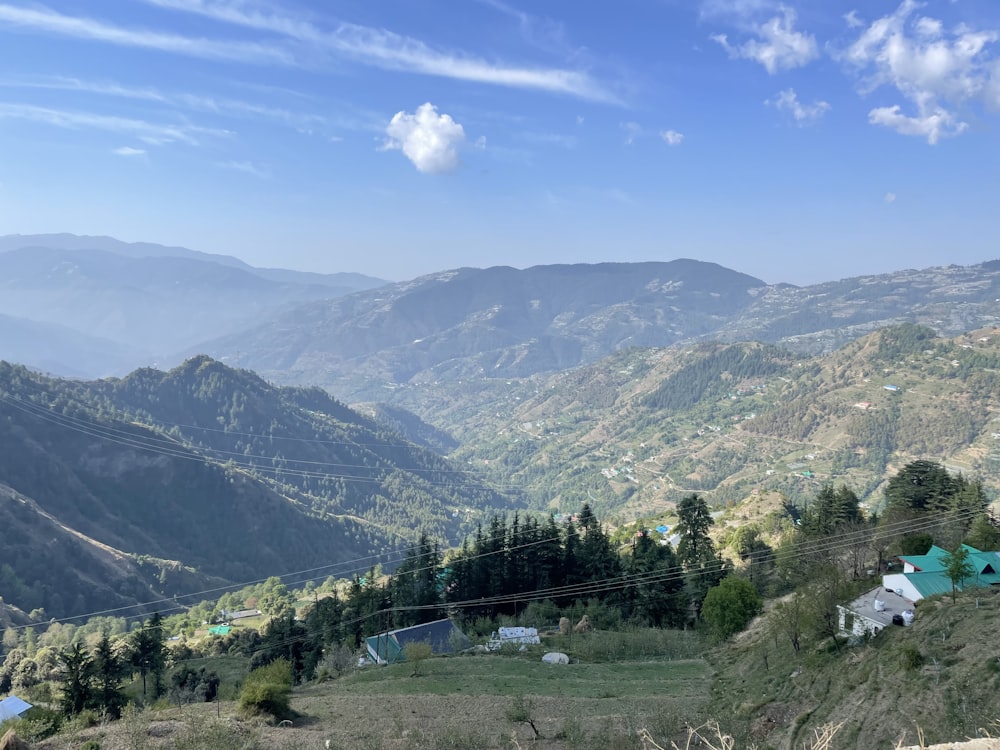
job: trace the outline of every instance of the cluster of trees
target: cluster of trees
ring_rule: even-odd
[[[691,494],[678,506],[680,542],[676,551],[647,529],[637,526],[624,547],[616,547],[587,504],[574,519],[558,525],[552,516],[545,521],[515,516],[511,521],[495,516],[486,528],[481,528],[454,554],[445,558],[437,544],[423,536],[392,575],[379,580],[375,574],[355,578],[342,595],[332,591],[316,599],[297,620],[291,609],[272,619],[260,637],[245,637],[229,646],[252,656],[253,666],[262,666],[279,659],[288,661],[296,680],[310,679],[339,648],[358,648],[366,635],[436,620],[450,614],[461,617],[469,624],[522,614],[527,607],[543,608],[554,618],[581,605],[619,621],[661,627],[688,627],[697,620],[708,592],[733,572],[717,551],[709,533],[713,520],[704,499]]]
[[[123,683],[138,673],[142,678],[143,696],[149,695],[154,699],[166,694],[167,651],[162,616],[155,614],[131,634],[114,636],[106,629],[89,649],[81,631],[73,641],[57,650],[48,647],[39,649],[32,633],[28,632],[23,640],[5,635],[5,641],[16,645],[8,650],[0,672],[0,693],[29,688],[45,680],[57,680],[61,686],[60,706],[66,715],[75,715],[88,708],[117,718],[127,702],[122,690]],[[186,686],[191,678],[184,676],[181,686]],[[51,627],[58,629],[57,623]]]

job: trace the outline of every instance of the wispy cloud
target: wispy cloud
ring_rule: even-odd
[[[787,113],[801,126],[812,124],[821,118],[830,108],[829,102],[818,100],[810,104],[804,104],[800,102],[794,89],[790,88],[778,93],[774,100],[766,100],[766,104],[772,105],[777,109]]]
[[[232,98],[179,92],[166,92],[150,87],[130,87],[111,81],[88,81],[73,77],[56,76],[47,78],[12,80],[0,79],[0,87],[75,91],[97,95],[141,101],[237,119],[267,120],[282,123],[301,132],[312,132],[332,125],[330,118],[316,114],[263,105]],[[339,127],[346,127],[349,120],[342,118],[335,123]]]
[[[141,29],[129,29],[85,17],[67,15],[43,8],[24,8],[0,3],[0,24],[76,38],[94,40],[122,46],[145,48],[195,57],[253,63],[277,63],[290,66],[296,62],[288,51],[275,46],[248,42],[217,40],[185,36]]]
[[[660,132],[660,136],[664,142],[671,146],[675,146],[679,145],[683,142],[684,136],[682,133],[674,130],[665,130]]]
[[[146,150],[127,146],[123,146],[114,150],[114,154],[125,157],[140,157],[146,155]]]
[[[201,15],[218,21],[273,34],[278,34],[360,63],[389,70],[409,72],[516,88],[540,90],[601,102],[618,103],[617,97],[584,71],[555,68],[513,66],[490,62],[467,54],[436,49],[422,41],[384,29],[340,21],[329,31],[309,21],[291,16],[253,8],[246,3],[223,0],[145,0],[159,7]]]
[[[782,6],[779,14],[765,22],[755,26],[753,30],[757,38],[747,40],[741,44],[730,44],[727,34],[715,34],[710,37],[722,46],[732,58],[741,58],[755,61],[763,65],[770,74],[803,66],[819,56],[819,50],[814,36],[795,30],[796,14],[792,8]]]
[[[228,161],[226,162],[219,162],[215,165],[222,168],[236,171],[251,175],[260,179],[270,179],[271,175],[268,171],[248,161]]]
[[[68,129],[93,129],[135,136],[144,142],[157,145],[173,142],[181,142],[191,145],[197,145],[199,136],[229,136],[229,131],[201,127],[188,124],[160,124],[138,119],[91,113],[56,109],[18,103],[0,103],[0,119],[20,119]]]

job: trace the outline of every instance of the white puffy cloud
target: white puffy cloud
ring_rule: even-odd
[[[753,28],[758,38],[748,40],[741,44],[731,44],[726,34],[717,34],[710,37],[724,47],[731,57],[753,60],[763,65],[770,74],[803,66],[820,55],[814,35],[794,30],[796,14],[793,9],[782,6],[779,14]]]
[[[680,145],[684,138],[683,134],[674,130],[666,130],[660,132],[660,136],[668,145],[673,146]]]
[[[931,145],[942,138],[958,135],[969,127],[955,112],[976,100],[992,103],[998,71],[996,60],[990,55],[991,47],[1000,37],[995,30],[976,30],[963,23],[948,31],[940,20],[924,16],[914,17],[921,4],[913,0],[903,0],[895,12],[864,25],[858,39],[835,56],[857,74],[863,91],[871,92],[884,86],[893,88],[913,106],[912,112],[907,114],[899,104],[874,108],[869,112],[869,122],[894,129],[901,134],[925,137]]]
[[[459,149],[466,141],[463,127],[446,114],[438,114],[436,107],[430,103],[424,103],[412,114],[401,111],[395,114],[386,129],[387,138],[382,145],[382,150],[401,150],[421,173],[442,173],[454,170],[459,164]]]
[[[829,102],[818,100],[809,105],[801,103],[794,89],[790,88],[778,93],[775,99],[767,102],[780,110],[789,113],[799,125],[806,125],[815,122],[830,109]]]

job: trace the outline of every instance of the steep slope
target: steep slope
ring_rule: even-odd
[[[5,544],[0,552],[0,565],[10,565],[13,587],[52,614],[65,612],[80,590],[89,606],[105,602],[106,591],[75,583],[58,572],[63,555],[37,556],[49,542],[48,532],[27,535],[26,528],[56,523],[66,533],[52,533],[57,550],[71,537],[89,540],[128,557],[118,576],[104,576],[104,580],[132,579],[134,561],[150,557],[177,562],[179,568],[236,582],[299,570],[322,568],[324,578],[336,564],[359,559],[370,561],[421,531],[453,540],[480,511],[503,506],[507,499],[482,487],[438,457],[369,422],[317,389],[278,389],[249,374],[201,357],[167,373],[143,369],[124,379],[86,383],[52,380],[20,367],[0,363],[0,480],[17,498],[24,517],[16,526],[29,540],[26,547]],[[171,576],[160,571],[160,591],[170,584]],[[140,597],[134,585],[123,595]]]

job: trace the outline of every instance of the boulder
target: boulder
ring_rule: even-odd
[[[559,652],[549,652],[543,655],[542,660],[543,662],[553,664],[569,664],[569,658],[566,654]]]

